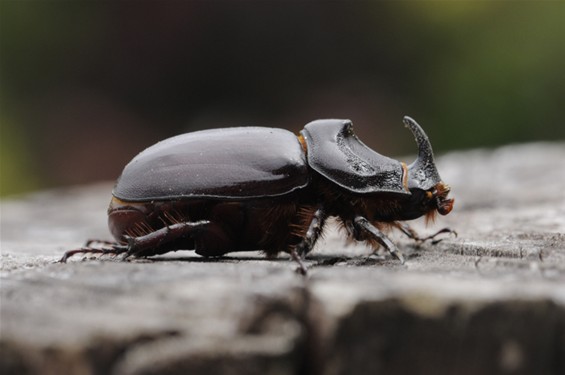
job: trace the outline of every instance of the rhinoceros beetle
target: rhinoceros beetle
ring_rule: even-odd
[[[375,248],[382,246],[402,261],[403,257],[383,231],[391,227],[396,227],[413,239],[420,241],[434,238],[437,234],[452,231],[444,229],[429,237],[421,238],[403,222],[423,216],[434,217],[437,211],[444,216],[452,210],[454,200],[447,198],[450,188],[442,182],[434,162],[431,144],[422,128],[411,117],[404,117],[404,123],[413,133],[419,148],[418,158],[410,166],[377,153],[361,142],[354,133],[351,121],[334,119],[313,121],[307,124],[298,136],[283,129],[260,127],[238,127],[199,131],[184,134],[161,141],[140,153],[126,166],[114,187],[108,213],[109,228],[117,242],[91,241],[83,248],[67,251],[61,261],[77,253],[124,254],[128,256],[146,257],[183,249],[192,249],[204,257],[218,257],[229,252],[261,250],[271,257],[282,251],[289,253],[305,273],[301,259],[311,250],[321,234],[327,217],[336,217],[351,238],[368,243]]]

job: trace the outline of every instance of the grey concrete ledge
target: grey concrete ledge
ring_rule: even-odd
[[[565,143],[537,143],[447,154],[437,159],[443,179],[452,186],[456,202],[454,212],[427,228],[419,221],[413,226],[424,234],[448,225],[458,231],[458,238],[448,238],[436,245],[424,244],[419,247],[398,233],[391,236],[408,259],[404,265],[385,255],[368,257],[369,249],[346,243],[340,233],[331,228],[308,259],[309,276],[303,279],[286,256],[269,261],[257,253],[234,254],[215,261],[205,260],[190,252],[179,252],[151,259],[124,261],[108,257],[100,259],[74,259],[66,264],[54,263],[66,249],[80,246],[87,238],[108,238],[105,209],[110,198],[111,183],[43,192],[1,202],[0,373],[5,374],[350,374],[354,373],[439,374],[565,374]]]

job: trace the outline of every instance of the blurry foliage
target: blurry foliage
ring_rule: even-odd
[[[447,43],[452,46],[452,51],[445,61],[438,63],[441,71],[433,82],[429,82],[429,87],[435,87],[441,95],[430,95],[429,104],[434,113],[427,113],[438,122],[453,125],[453,130],[442,134],[452,135],[438,141],[450,148],[472,147],[538,139],[565,138],[564,126],[558,122],[565,95],[565,75],[562,70],[565,65],[565,25],[562,20],[565,16],[565,3],[554,3],[512,2],[511,7],[503,3],[476,2],[481,11],[457,19],[458,33],[446,32],[452,37]]]
[[[33,189],[40,185],[36,176],[31,172],[30,152],[25,152],[26,148],[26,140],[23,134],[23,129],[16,127],[6,117],[0,117],[1,130],[0,145],[0,172],[1,176],[0,185],[0,191],[5,191],[10,192],[12,187],[23,186],[29,189]]]
[[[115,178],[129,159],[149,144],[176,133],[216,126],[259,125],[285,127],[295,132],[312,119],[327,117],[351,118],[362,140],[383,154],[396,155],[414,152],[413,141],[400,122],[406,113],[417,119],[430,135],[436,152],[460,148],[492,146],[504,143],[565,138],[565,126],[559,122],[565,96],[565,2],[488,2],[484,1],[336,2],[237,1],[217,2],[135,2],[1,1],[0,6],[0,194],[5,195],[37,188]]]

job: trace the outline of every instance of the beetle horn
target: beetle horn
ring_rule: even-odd
[[[441,181],[441,179],[435,165],[433,151],[427,135],[417,122],[406,115],[403,120],[405,126],[409,128],[415,137],[419,150],[417,159],[408,167],[408,184],[409,188],[419,188],[427,191]]]

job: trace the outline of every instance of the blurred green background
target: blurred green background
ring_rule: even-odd
[[[412,137],[402,125],[402,115],[412,115],[427,131],[437,153],[463,148],[486,147],[515,142],[565,139],[565,123],[561,122],[565,101],[565,1],[351,2],[243,1],[144,2],[0,1],[0,193],[5,196],[42,188],[116,179],[124,165],[140,150],[160,139],[183,132],[209,127],[255,125],[282,127],[297,132],[305,123],[318,118],[351,118],[361,139],[379,152],[393,156],[416,152]]]

